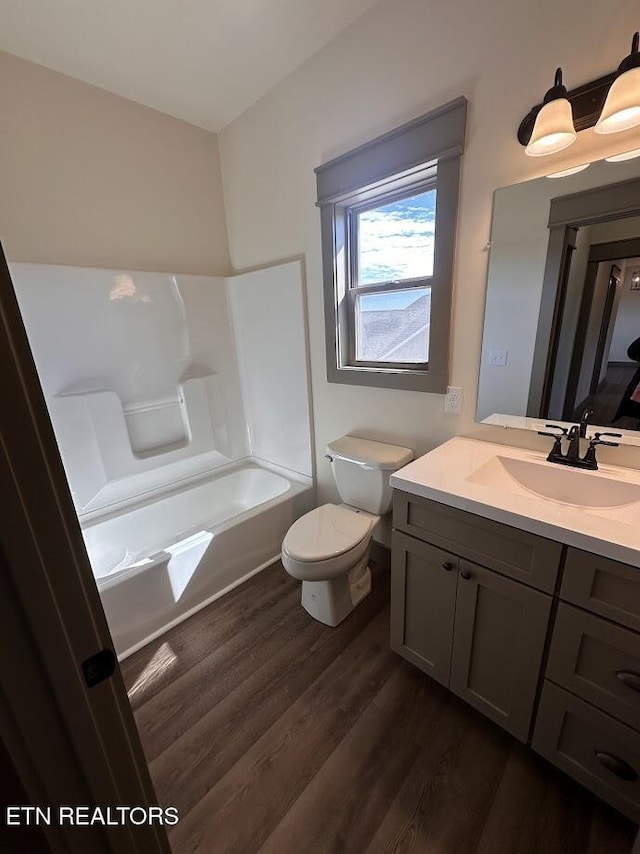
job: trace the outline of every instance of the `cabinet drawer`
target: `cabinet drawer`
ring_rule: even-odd
[[[391,648],[430,676],[446,686],[449,682],[451,653],[458,575],[458,558],[448,553],[394,530],[392,548],[391,608]]]
[[[562,545],[526,532],[417,496],[395,489],[393,515],[394,527],[476,563],[496,570],[501,573],[545,592],[552,592],[555,586],[562,550]]]
[[[577,694],[632,727],[640,730],[640,635],[561,602],[556,618],[546,675],[549,679]]]
[[[545,681],[537,717],[532,746],[540,754],[636,822],[640,820],[640,734],[587,703],[549,682]]]
[[[570,547],[568,553],[560,597],[565,600],[636,630],[640,632],[640,569]]]

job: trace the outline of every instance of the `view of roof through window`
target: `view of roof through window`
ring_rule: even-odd
[[[405,363],[428,363],[430,318],[431,288],[423,287],[389,293],[363,294],[357,298],[356,359],[364,361],[396,362]]]

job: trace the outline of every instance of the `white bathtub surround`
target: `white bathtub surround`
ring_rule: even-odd
[[[545,453],[459,437],[450,440],[396,472],[390,479],[393,487],[606,557],[640,568],[640,471],[601,463],[598,471],[580,470],[547,462]]]
[[[249,448],[224,278],[12,263],[11,273],[79,516],[112,507],[148,491],[248,455]]]
[[[253,456],[282,466],[309,477],[313,476],[313,449],[310,413],[310,385],[306,333],[307,326],[302,283],[302,265],[299,260],[235,276],[227,280],[246,419],[248,425],[250,449]]]
[[[312,506],[312,450],[309,379],[301,262],[292,262],[227,279],[223,278],[12,263],[11,271],[45,396],[117,651],[124,654],[229,589],[279,556],[282,538],[294,520]]]
[[[11,272],[79,516],[104,511],[110,512],[143,495],[243,458],[254,457],[312,476],[307,348],[301,262],[291,262],[261,271],[225,278],[14,263]]]
[[[283,471],[279,474],[256,465],[237,464],[206,478],[200,478],[185,487],[83,526],[83,533],[117,652],[124,657],[170,627],[206,605],[279,557],[282,538],[293,521],[311,507],[313,499],[312,480]]]

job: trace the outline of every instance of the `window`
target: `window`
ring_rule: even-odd
[[[349,242],[352,270],[348,294],[353,349],[350,361],[353,365],[408,367],[423,368],[428,365],[430,314],[435,235],[436,184],[417,193],[389,199],[350,210]]]
[[[466,101],[460,99],[317,169],[318,203],[321,209],[328,380],[339,382],[445,392],[448,379],[448,358],[453,250],[457,204],[459,166],[466,115]]]

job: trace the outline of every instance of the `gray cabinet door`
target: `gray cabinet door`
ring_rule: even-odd
[[[394,530],[392,554],[391,611],[391,648],[440,683],[448,687],[458,574],[458,557],[398,532]]]
[[[551,607],[551,597],[506,578],[487,569],[460,559],[450,686],[455,693],[522,741],[527,742]]]

